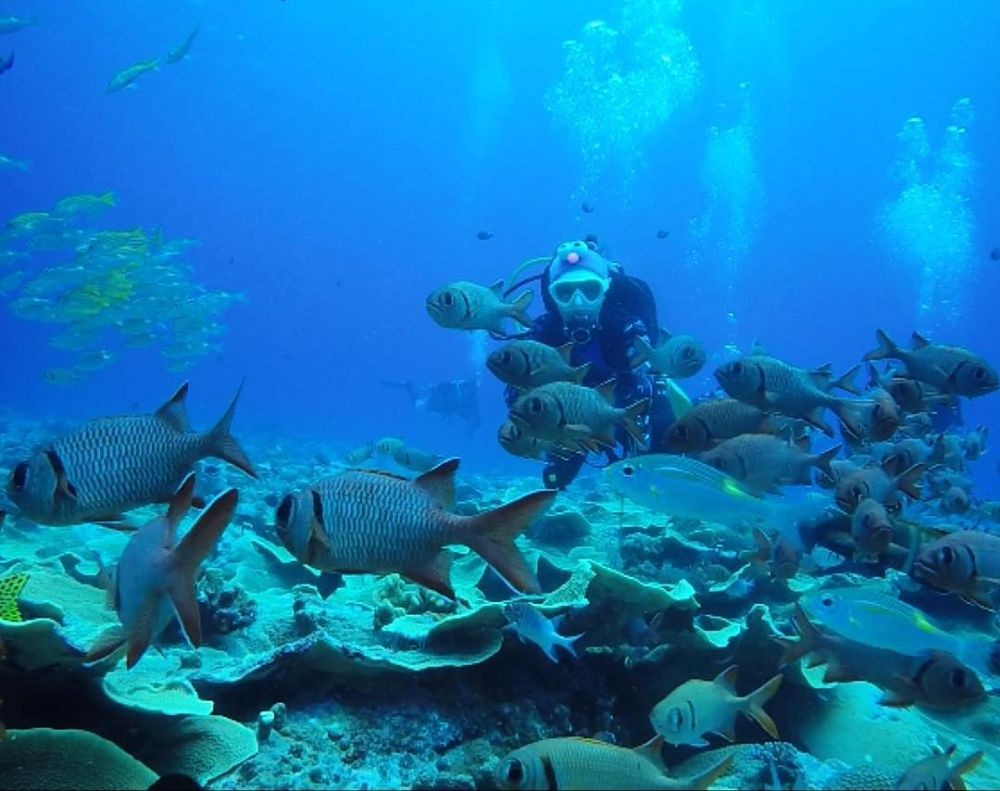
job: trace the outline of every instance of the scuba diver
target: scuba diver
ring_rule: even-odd
[[[459,379],[431,384],[417,384],[411,381],[393,381],[383,380],[382,384],[388,387],[403,390],[418,411],[434,414],[447,420],[458,419],[465,421],[470,427],[478,427],[480,423],[479,402],[480,376],[469,379]]]
[[[645,398],[651,398],[650,408],[640,421],[649,447],[642,448],[622,429],[616,431],[617,448],[605,450],[608,463],[643,452],[664,452],[661,444],[678,411],[690,401],[669,378],[650,374],[646,366],[635,367],[633,345],[637,337],[644,337],[654,347],[658,342],[660,333],[655,300],[647,282],[626,274],[620,265],[605,258],[595,237],[589,235],[585,241],[571,241],[559,245],[552,259],[530,259],[515,270],[511,281],[526,268],[543,260],[548,263],[541,273],[514,283],[506,293],[538,279],[546,312],[537,318],[528,331],[512,337],[534,340],[556,348],[572,341],[571,365],[591,364],[583,384],[593,387],[613,378],[615,406],[621,407]],[[586,458],[586,454],[578,453],[565,457],[548,456],[542,473],[545,487],[563,489],[576,477]],[[511,406],[520,394],[509,386],[505,392],[506,405]]]

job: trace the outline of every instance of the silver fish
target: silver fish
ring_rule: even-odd
[[[559,662],[556,649],[561,648],[574,657],[578,656],[572,644],[584,635],[567,636],[559,634],[557,630],[563,616],[548,619],[529,603],[524,601],[511,601],[504,605],[504,615],[522,642],[529,641],[537,645],[554,664]]]
[[[411,481],[385,472],[349,470],[318,481],[308,488],[284,496],[276,510],[277,534],[285,546],[302,562],[321,570],[345,573],[400,574],[452,599],[456,598],[449,579],[452,554],[442,548],[449,544],[465,544],[484,558],[511,585],[522,592],[538,593],[538,582],[513,540],[539,516],[557,495],[553,490],[536,491],[491,511],[472,516],[460,516],[447,511],[454,503],[454,475],[460,460],[449,459]]]
[[[25,517],[46,525],[68,525],[91,521],[110,522],[121,520],[123,512],[145,505],[168,501],[196,462],[207,457],[215,457],[227,461],[252,477],[256,477],[251,462],[229,430],[239,397],[238,390],[226,412],[213,429],[203,433],[191,433],[185,407],[188,385],[186,381],[167,402],[152,415],[133,415],[103,418],[88,422],[16,465],[9,476],[7,494]]]
[[[201,624],[195,588],[195,579],[202,563],[211,552],[230,521],[237,505],[238,493],[234,488],[223,492],[202,513],[177,546],[173,546],[177,527],[192,505],[195,477],[192,472],[185,480],[170,502],[167,514],[148,522],[131,536],[112,575],[112,590],[115,608],[123,628],[113,628],[102,634],[87,655],[86,662],[98,661],[127,643],[126,666],[130,669],[137,663],[148,647],[169,623],[176,611],[187,639],[197,648],[202,642]]]

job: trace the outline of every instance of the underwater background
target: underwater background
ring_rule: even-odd
[[[829,362],[838,373],[859,362],[878,328],[907,341],[911,330],[997,361],[1000,218],[1000,91],[995,70],[1000,4],[982,0],[946,7],[928,0],[796,3],[658,0],[547,2],[328,3],[321,0],[62,2],[0,1],[0,58],[17,53],[0,83],[0,225],[27,212],[46,212],[67,196],[114,193],[110,204],[76,220],[73,233],[145,229],[144,255],[156,257],[160,240],[192,239],[161,259],[172,290],[129,270],[125,290],[115,291],[107,270],[56,274],[32,292],[32,281],[73,258],[76,242],[30,245],[30,232],[0,231],[0,324],[4,477],[38,443],[96,416],[151,412],[189,380],[192,425],[210,427],[245,380],[234,428],[249,456],[282,475],[281,486],[261,478],[241,497],[265,536],[279,495],[351,450],[388,435],[434,455],[462,458],[460,476],[493,504],[540,486],[538,462],[506,454],[495,435],[507,414],[503,386],[484,365],[498,343],[481,332],[449,332],[428,319],[426,295],[457,279],[491,285],[531,257],[550,257],[559,243],[595,234],[608,258],[651,285],[664,328],[696,336],[708,353],[706,368],[681,386],[695,400],[718,390],[712,371],[760,342],[769,354],[809,368]],[[420,409],[398,383],[429,384],[478,378],[478,422]],[[414,772],[308,777],[308,769],[282,776],[279,762],[254,777],[229,775],[233,787],[285,782],[300,787],[414,784]],[[48,526],[10,536],[8,524],[0,529],[0,558],[13,561],[34,543],[54,547],[71,539]],[[90,288],[91,307],[82,312],[36,312],[26,300],[70,286]],[[124,315],[137,304],[153,333],[140,344],[119,328],[88,334],[85,317]],[[963,465],[980,503],[1000,496],[996,454],[987,452]],[[220,693],[215,710],[256,727],[259,691]],[[962,402],[963,426],[997,428],[996,394]],[[626,696],[638,724],[671,684],[651,699],[608,682],[592,695]],[[43,707],[22,705],[0,709],[8,728],[44,727]],[[417,692],[396,681],[400,711],[433,706],[440,680]],[[109,90],[109,80],[131,63],[161,59],[124,90]],[[527,676],[496,694],[549,701]],[[760,598],[745,593],[743,609],[728,601],[710,616],[740,620]],[[619,498],[606,496],[608,541],[620,526]],[[163,57],[195,29],[189,52],[173,63]],[[225,685],[216,678],[195,686],[206,701]],[[599,475],[586,467],[575,486],[591,491]],[[563,684],[562,666],[545,667],[543,678]],[[584,500],[571,489],[558,500],[568,509]],[[985,635],[997,626],[986,616],[973,623]],[[113,552],[123,535],[92,542]],[[33,22],[4,33],[8,17]],[[652,735],[629,724],[636,744]],[[72,726],[87,729],[87,716],[76,713]]]

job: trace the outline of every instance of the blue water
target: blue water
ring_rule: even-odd
[[[697,335],[716,358],[687,387],[693,396],[709,392],[710,372],[730,341],[744,349],[757,338],[776,356],[807,366],[830,361],[839,372],[872,348],[877,325],[905,340],[914,327],[995,356],[1000,319],[995,309],[1000,270],[988,251],[1000,242],[998,198],[1000,96],[995,77],[1000,5],[984,0],[946,9],[934,2],[788,4],[732,2],[688,3],[677,19],[697,58],[701,81],[690,99],[641,144],[646,157],[627,186],[608,175],[585,196],[594,213],[580,212],[581,154],[544,99],[565,68],[561,46],[595,18],[619,24],[620,3],[448,2],[412,5],[369,1],[352,7],[315,0],[267,0],[237,4],[101,0],[57,3],[3,2],[0,15],[38,16],[40,25],[0,38],[0,54],[16,49],[16,65],[0,77],[0,153],[32,163],[30,173],[0,172],[0,219],[50,206],[69,194],[115,190],[120,204],[99,220],[102,228],[162,227],[165,235],[202,241],[189,255],[198,283],[247,296],[226,310],[222,356],[210,356],[183,373],[170,373],[156,348],[133,352],[81,384],[57,388],[41,376],[68,357],[47,344],[55,329],[1,312],[3,404],[30,416],[84,418],[157,406],[185,378],[192,382],[190,409],[196,426],[213,421],[242,377],[247,380],[236,431],[262,438],[309,436],[345,447],[390,433],[437,453],[462,456],[474,468],[533,474],[533,463],[507,457],[494,440],[505,413],[499,383],[483,376],[483,426],[476,432],[415,411],[401,394],[379,384],[382,378],[431,382],[474,375],[481,368],[467,334],[438,328],[423,310],[426,293],[455,278],[491,283],[528,257],[550,254],[559,242],[595,232],[627,271],[650,281],[666,328]],[[960,315],[919,307],[920,275],[890,255],[879,228],[879,211],[900,192],[893,175],[899,129],[910,116],[923,117],[932,148],[940,146],[953,104],[965,96],[975,107],[966,147],[976,164],[968,207],[975,220]],[[691,225],[710,205],[703,169],[710,126],[734,126],[742,106],[752,119],[751,149],[761,189],[751,208],[760,221],[734,269],[714,253],[713,237],[697,241]],[[164,54],[201,22],[189,58],[140,79],[135,89],[106,94],[107,81],[124,66]],[[995,423],[996,397],[964,404],[967,423]],[[980,484],[985,495],[996,478],[989,460]],[[480,228],[496,234],[489,242],[474,238]]]

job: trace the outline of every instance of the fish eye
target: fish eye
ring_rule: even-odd
[[[505,351],[500,354],[500,361],[505,364],[509,364],[512,360],[512,356],[509,351]]]
[[[454,298],[451,292],[444,292],[441,297],[441,301],[445,306],[450,307],[454,302]]]
[[[963,668],[951,668],[947,674],[947,678],[949,685],[955,688],[961,689],[966,686],[967,674]]]
[[[690,434],[689,430],[687,426],[683,424],[678,424],[675,428],[675,432],[678,437],[682,439],[688,439]]]
[[[834,603],[834,598],[830,595],[824,595],[821,600],[821,604],[825,607],[832,607]]]
[[[276,511],[276,522],[279,535],[285,534],[288,530],[294,506],[294,498],[291,494],[285,496],[279,505]]]
[[[738,376],[743,373],[744,367],[741,362],[734,362],[731,367],[731,371],[734,375]]]
[[[533,414],[540,414],[543,410],[541,399],[537,397],[534,397],[528,400],[527,406],[529,411]]]
[[[694,357],[696,353],[694,347],[685,347],[682,351],[682,356],[686,359],[690,359]]]
[[[512,785],[518,785],[524,780],[525,774],[523,763],[518,759],[509,759],[504,766],[502,770],[502,776],[506,782]]]
[[[870,513],[865,516],[863,520],[863,525],[866,530],[870,531],[874,530],[877,525],[876,514]]]
[[[629,477],[633,476],[635,474],[636,470],[634,466],[630,464],[626,464],[626,465],[622,467],[622,472],[624,476]]]
[[[674,730],[678,730],[683,726],[684,716],[682,710],[678,707],[674,707],[669,711],[668,720],[670,725]]]
[[[956,558],[954,550],[950,547],[946,546],[941,549],[940,555],[942,564],[947,567],[952,566]]]
[[[983,381],[986,377],[986,371],[980,366],[978,366],[973,369],[973,378],[977,381]]]
[[[28,466],[27,462],[21,462],[15,467],[10,476],[10,482],[14,491],[19,493],[24,490],[26,482]]]

